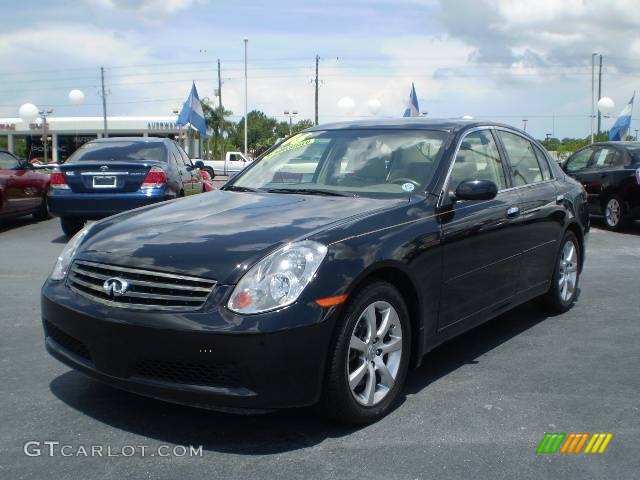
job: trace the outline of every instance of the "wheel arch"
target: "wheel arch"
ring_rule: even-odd
[[[424,329],[422,311],[423,313],[422,301],[415,282],[402,264],[390,261],[376,264],[370,267],[354,280],[348,289],[348,294],[350,295],[355,292],[363,285],[377,280],[381,280],[390,284],[396,288],[402,296],[409,312],[411,331],[411,349],[410,366],[419,366],[424,351],[423,334]]]

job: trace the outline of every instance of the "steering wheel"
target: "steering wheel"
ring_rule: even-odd
[[[420,186],[419,182],[416,181],[412,179],[404,177],[400,177],[393,180],[389,183],[395,184],[399,184],[408,183],[406,182],[412,183],[415,187],[419,187]]]

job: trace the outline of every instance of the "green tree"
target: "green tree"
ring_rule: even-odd
[[[211,151],[214,158],[222,159],[223,155],[223,150],[227,150],[224,138],[226,133],[227,138],[235,129],[235,124],[226,119],[234,113],[221,106],[215,107],[210,102],[203,100],[201,102],[206,121],[207,127],[213,131],[213,136],[206,141],[206,148],[207,152]]]

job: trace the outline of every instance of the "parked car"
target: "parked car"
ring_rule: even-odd
[[[234,151],[236,152],[227,152],[224,160],[203,160],[206,169],[209,173],[212,179],[217,175],[227,176],[235,174],[239,172],[249,165],[253,161],[241,152]]]
[[[51,188],[48,195],[50,211],[60,218],[62,229],[66,235],[72,236],[80,230],[88,219],[98,219],[128,210],[154,203],[203,192],[203,183],[198,169],[179,145],[171,139],[143,137],[122,138],[95,139],[81,146],[51,176]]]
[[[20,159],[8,151],[0,149],[0,218],[17,217],[33,214],[36,219],[41,220],[49,218],[49,213],[46,194],[49,188],[50,179],[49,175],[38,173],[30,163]]]
[[[563,168],[566,173],[584,185],[588,195],[589,209],[591,214],[602,216],[608,229],[618,231],[623,229],[635,219],[640,219],[640,142],[602,142],[590,145],[576,152],[563,164]]]
[[[567,311],[577,299],[589,222],[585,193],[581,185],[566,175],[537,142],[520,130],[499,124],[409,118],[333,124],[313,127],[274,148],[218,190],[205,194],[206,203],[195,198],[120,214],[86,227],[66,245],[42,291],[42,307],[47,351],[64,363],[117,388],[168,401],[212,408],[262,410],[317,404],[331,416],[352,423],[369,423],[389,412],[402,389],[408,369],[419,364],[424,354],[443,342],[528,300],[540,297],[555,313]],[[297,167],[313,160],[317,166],[311,178]]]

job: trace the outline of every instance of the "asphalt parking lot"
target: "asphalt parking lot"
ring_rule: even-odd
[[[306,409],[255,416],[237,416],[173,405],[114,390],[67,368],[45,353],[40,322],[39,291],[65,241],[56,219],[40,222],[23,219],[0,223],[0,384],[3,388],[0,409],[0,478],[91,478],[152,479],[199,478],[219,479],[260,478],[412,479],[433,478],[638,478],[640,467],[640,269],[640,223],[622,235],[594,228],[590,234],[579,302],[568,314],[549,318],[532,302],[440,347],[425,357],[422,367],[411,373],[400,405],[382,421],[360,429],[331,424]],[[32,440],[74,445],[104,445],[118,452],[124,445],[203,445],[202,457],[105,457],[85,458],[54,456],[27,457],[22,446]],[[605,454],[541,455],[534,453],[545,432],[614,432]]]

